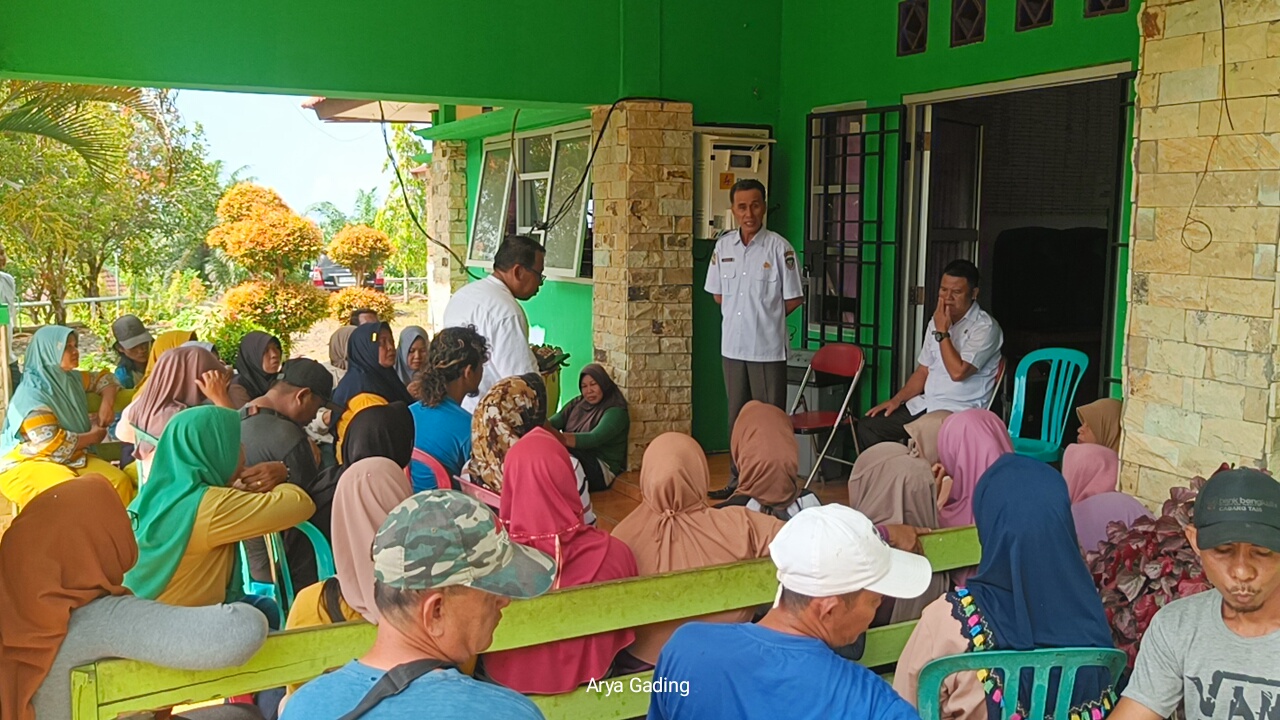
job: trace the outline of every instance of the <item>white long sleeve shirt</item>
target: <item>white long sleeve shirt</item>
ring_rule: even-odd
[[[479,392],[480,398],[501,379],[538,371],[538,363],[529,345],[529,326],[525,312],[506,285],[497,277],[489,276],[464,286],[450,299],[444,314],[444,327],[458,327],[473,326],[489,343],[489,359],[485,366]],[[461,405],[469,412],[474,412],[479,398],[467,397]]]

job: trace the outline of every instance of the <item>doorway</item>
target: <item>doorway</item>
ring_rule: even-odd
[[[943,268],[955,258],[974,261],[983,277],[979,302],[1001,325],[1010,375],[1024,355],[1040,347],[1077,348],[1089,356],[1089,366],[1076,396],[1077,406],[1109,394],[1116,349],[1117,299],[1123,290],[1119,255],[1128,244],[1123,219],[1131,78],[1112,78],[915,105],[907,110],[917,131],[912,216],[914,231],[906,271],[909,303],[905,323],[916,351],[930,316]],[[1033,375],[1028,399],[1032,408],[1039,406]],[[1028,428],[1039,419],[1028,417]]]

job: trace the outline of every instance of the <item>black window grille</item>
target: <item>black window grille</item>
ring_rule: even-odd
[[[951,46],[955,47],[983,41],[985,37],[986,15],[986,0],[952,0],[951,29]]]
[[[1024,31],[1051,25],[1053,21],[1054,0],[1017,0],[1015,30]]]
[[[1130,5],[1129,0],[1086,0],[1085,5],[1085,17],[1093,17],[1111,14],[1128,12]]]
[[[1120,316],[1120,306],[1126,292],[1126,275],[1120,271],[1131,260],[1128,229],[1126,225],[1126,200],[1129,191],[1127,181],[1132,168],[1127,144],[1132,136],[1132,122],[1135,108],[1133,90],[1134,74],[1128,73],[1116,78],[1117,98],[1120,104],[1119,123],[1115,156],[1117,160],[1114,183],[1114,203],[1108,223],[1110,238],[1107,260],[1106,291],[1101,360],[1105,365],[1099,374],[1101,380],[1100,397],[1110,397],[1113,389],[1120,390],[1123,386],[1119,370],[1123,357],[1123,344],[1116,338]]]
[[[903,0],[899,3],[898,44],[898,55],[903,56],[925,52],[927,44],[928,16],[928,0]]]
[[[865,408],[873,398],[885,398],[897,389],[897,340],[899,321],[901,234],[903,226],[905,136],[903,107],[812,114],[808,117],[808,176],[810,185],[806,207],[805,261],[809,284],[805,318],[804,347],[817,347],[830,342],[846,342],[861,345],[868,363],[859,386],[859,401]]]

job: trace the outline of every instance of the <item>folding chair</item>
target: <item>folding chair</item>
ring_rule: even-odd
[[[865,364],[865,354],[859,346],[845,343],[830,343],[820,348],[814,356],[805,374],[790,412],[794,434],[809,435],[816,458],[804,486],[806,489],[817,475],[840,428],[852,425],[851,401]],[[850,385],[839,411],[809,411],[804,393],[815,373],[823,373],[849,379]],[[829,433],[826,442],[819,452],[817,438],[820,433]],[[852,462],[839,458],[831,457],[833,461],[852,466]]]
[[[997,372],[991,394],[985,406],[987,410],[991,410],[994,406],[995,401],[999,397],[1001,388],[1007,371],[1007,359],[1001,354],[997,370]]]

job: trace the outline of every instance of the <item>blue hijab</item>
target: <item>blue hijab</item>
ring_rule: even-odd
[[[66,326],[43,326],[33,334],[25,354],[22,380],[11,401],[5,417],[0,453],[8,453],[21,443],[21,426],[26,417],[37,408],[46,407],[53,411],[61,427],[70,432],[83,433],[92,428],[82,376],[79,371],[66,371],[60,368],[68,340],[74,331]]]
[[[355,395],[368,393],[380,396],[389,402],[401,401],[410,406],[414,402],[394,367],[383,367],[379,361],[379,339],[383,333],[390,334],[391,330],[387,323],[379,322],[359,325],[348,339],[347,371],[335,390],[333,400],[338,407],[345,407]]]
[[[1084,647],[1113,648],[1114,644],[1100,597],[1079,550],[1066,482],[1061,474],[1046,463],[1009,453],[998,460],[980,477],[972,504],[982,553],[978,572],[958,594],[962,608],[965,594],[971,594],[991,642],[978,649],[1027,650],[1039,648]],[[1108,670],[1088,667],[1079,672],[1072,700],[1073,711],[1082,710],[1085,718],[1094,707],[1109,713],[1116,700]],[[1033,675],[1028,669],[1021,678],[1019,705],[1028,708]],[[992,689],[987,687],[989,717],[1000,718],[1000,704],[992,700]],[[1050,693],[1048,709],[1056,702],[1055,693]]]

